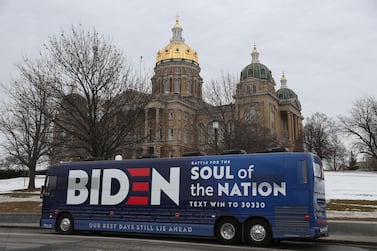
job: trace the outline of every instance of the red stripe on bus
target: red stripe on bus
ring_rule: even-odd
[[[132,191],[136,192],[137,191],[145,191],[145,192],[149,191],[149,182],[133,182],[132,185]]]
[[[130,197],[126,203],[124,204],[129,205],[148,205],[148,196],[130,196]]]
[[[127,168],[127,169],[131,176],[135,177],[148,176],[150,175],[150,168]]]

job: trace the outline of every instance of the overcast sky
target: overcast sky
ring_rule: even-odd
[[[220,79],[221,71],[238,76],[244,67],[250,63],[252,46],[255,43],[260,54],[259,60],[271,70],[276,83],[276,90],[280,87],[281,73],[285,72],[288,87],[297,93],[303,108],[302,112],[305,118],[316,112],[322,112],[330,116],[345,115],[349,112],[355,99],[367,95],[377,95],[377,1],[371,0],[271,0],[267,1],[241,0],[185,0],[149,0],[52,0],[0,0],[0,82],[7,84],[18,76],[16,64],[22,62],[23,56],[36,57],[43,48],[43,43],[47,43],[50,36],[57,35],[63,30],[67,31],[72,26],[81,25],[89,29],[93,28],[108,38],[132,60],[138,65],[139,59],[143,57],[143,67],[152,71],[155,63],[156,52],[169,43],[172,28],[175,22],[175,15],[179,15],[186,43],[198,52],[202,76],[206,85],[213,79]]]

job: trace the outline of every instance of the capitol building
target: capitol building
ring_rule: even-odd
[[[264,149],[273,147],[286,148],[292,151],[302,150],[302,124],[301,105],[295,92],[288,88],[284,72],[280,80],[280,86],[276,91],[276,84],[268,67],[260,62],[258,49],[254,46],[251,53],[251,61],[241,71],[240,78],[237,84],[233,103],[222,106],[214,106],[206,103],[202,93],[203,83],[200,71],[198,52],[186,44],[182,36],[183,29],[177,18],[172,30],[172,36],[169,43],[157,52],[154,73],[152,80],[152,98],[145,108],[144,133],[144,142],[138,145],[133,153],[127,153],[128,157],[133,157],[142,153],[152,154],[161,157],[178,157],[187,152],[197,151],[209,154],[215,154],[226,149],[244,149],[248,152],[258,152]]]

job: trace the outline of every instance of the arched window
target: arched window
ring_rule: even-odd
[[[247,121],[257,120],[259,114],[257,109],[253,106],[252,106],[250,107],[249,108],[247,112],[246,110],[245,119]]]
[[[186,93],[190,94],[191,93],[192,85],[191,81],[189,79],[187,82],[186,89]]]
[[[252,86],[248,85],[247,86],[247,94],[251,94],[252,92]]]
[[[169,89],[169,83],[167,79],[164,79],[163,83],[164,87],[164,91],[165,93],[169,93],[170,89],[169,91],[170,87]]]
[[[169,140],[174,140],[174,128],[169,128]]]
[[[176,93],[180,93],[180,79],[174,79],[174,92]]]

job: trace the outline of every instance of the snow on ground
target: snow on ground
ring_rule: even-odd
[[[27,201],[35,201],[40,202],[41,200],[38,190],[33,192],[28,192],[18,191],[21,190],[26,189],[28,186],[29,178],[20,177],[19,178],[5,179],[0,179],[0,203],[5,202],[13,202],[18,201],[16,202]],[[35,184],[36,188],[40,188],[44,183],[45,176],[43,175],[37,175],[35,179]],[[24,196],[11,196],[5,194],[10,192],[23,194],[22,195]]]
[[[30,178],[24,177],[17,177],[19,178],[4,179],[0,179],[0,194],[3,193],[7,193],[13,191],[26,189],[28,187],[29,179]],[[43,175],[36,175],[35,182],[35,184],[36,188],[40,188],[44,183],[45,176]]]
[[[326,200],[335,199],[362,200],[377,200],[377,172],[359,172],[356,171],[352,172],[325,172]]]

